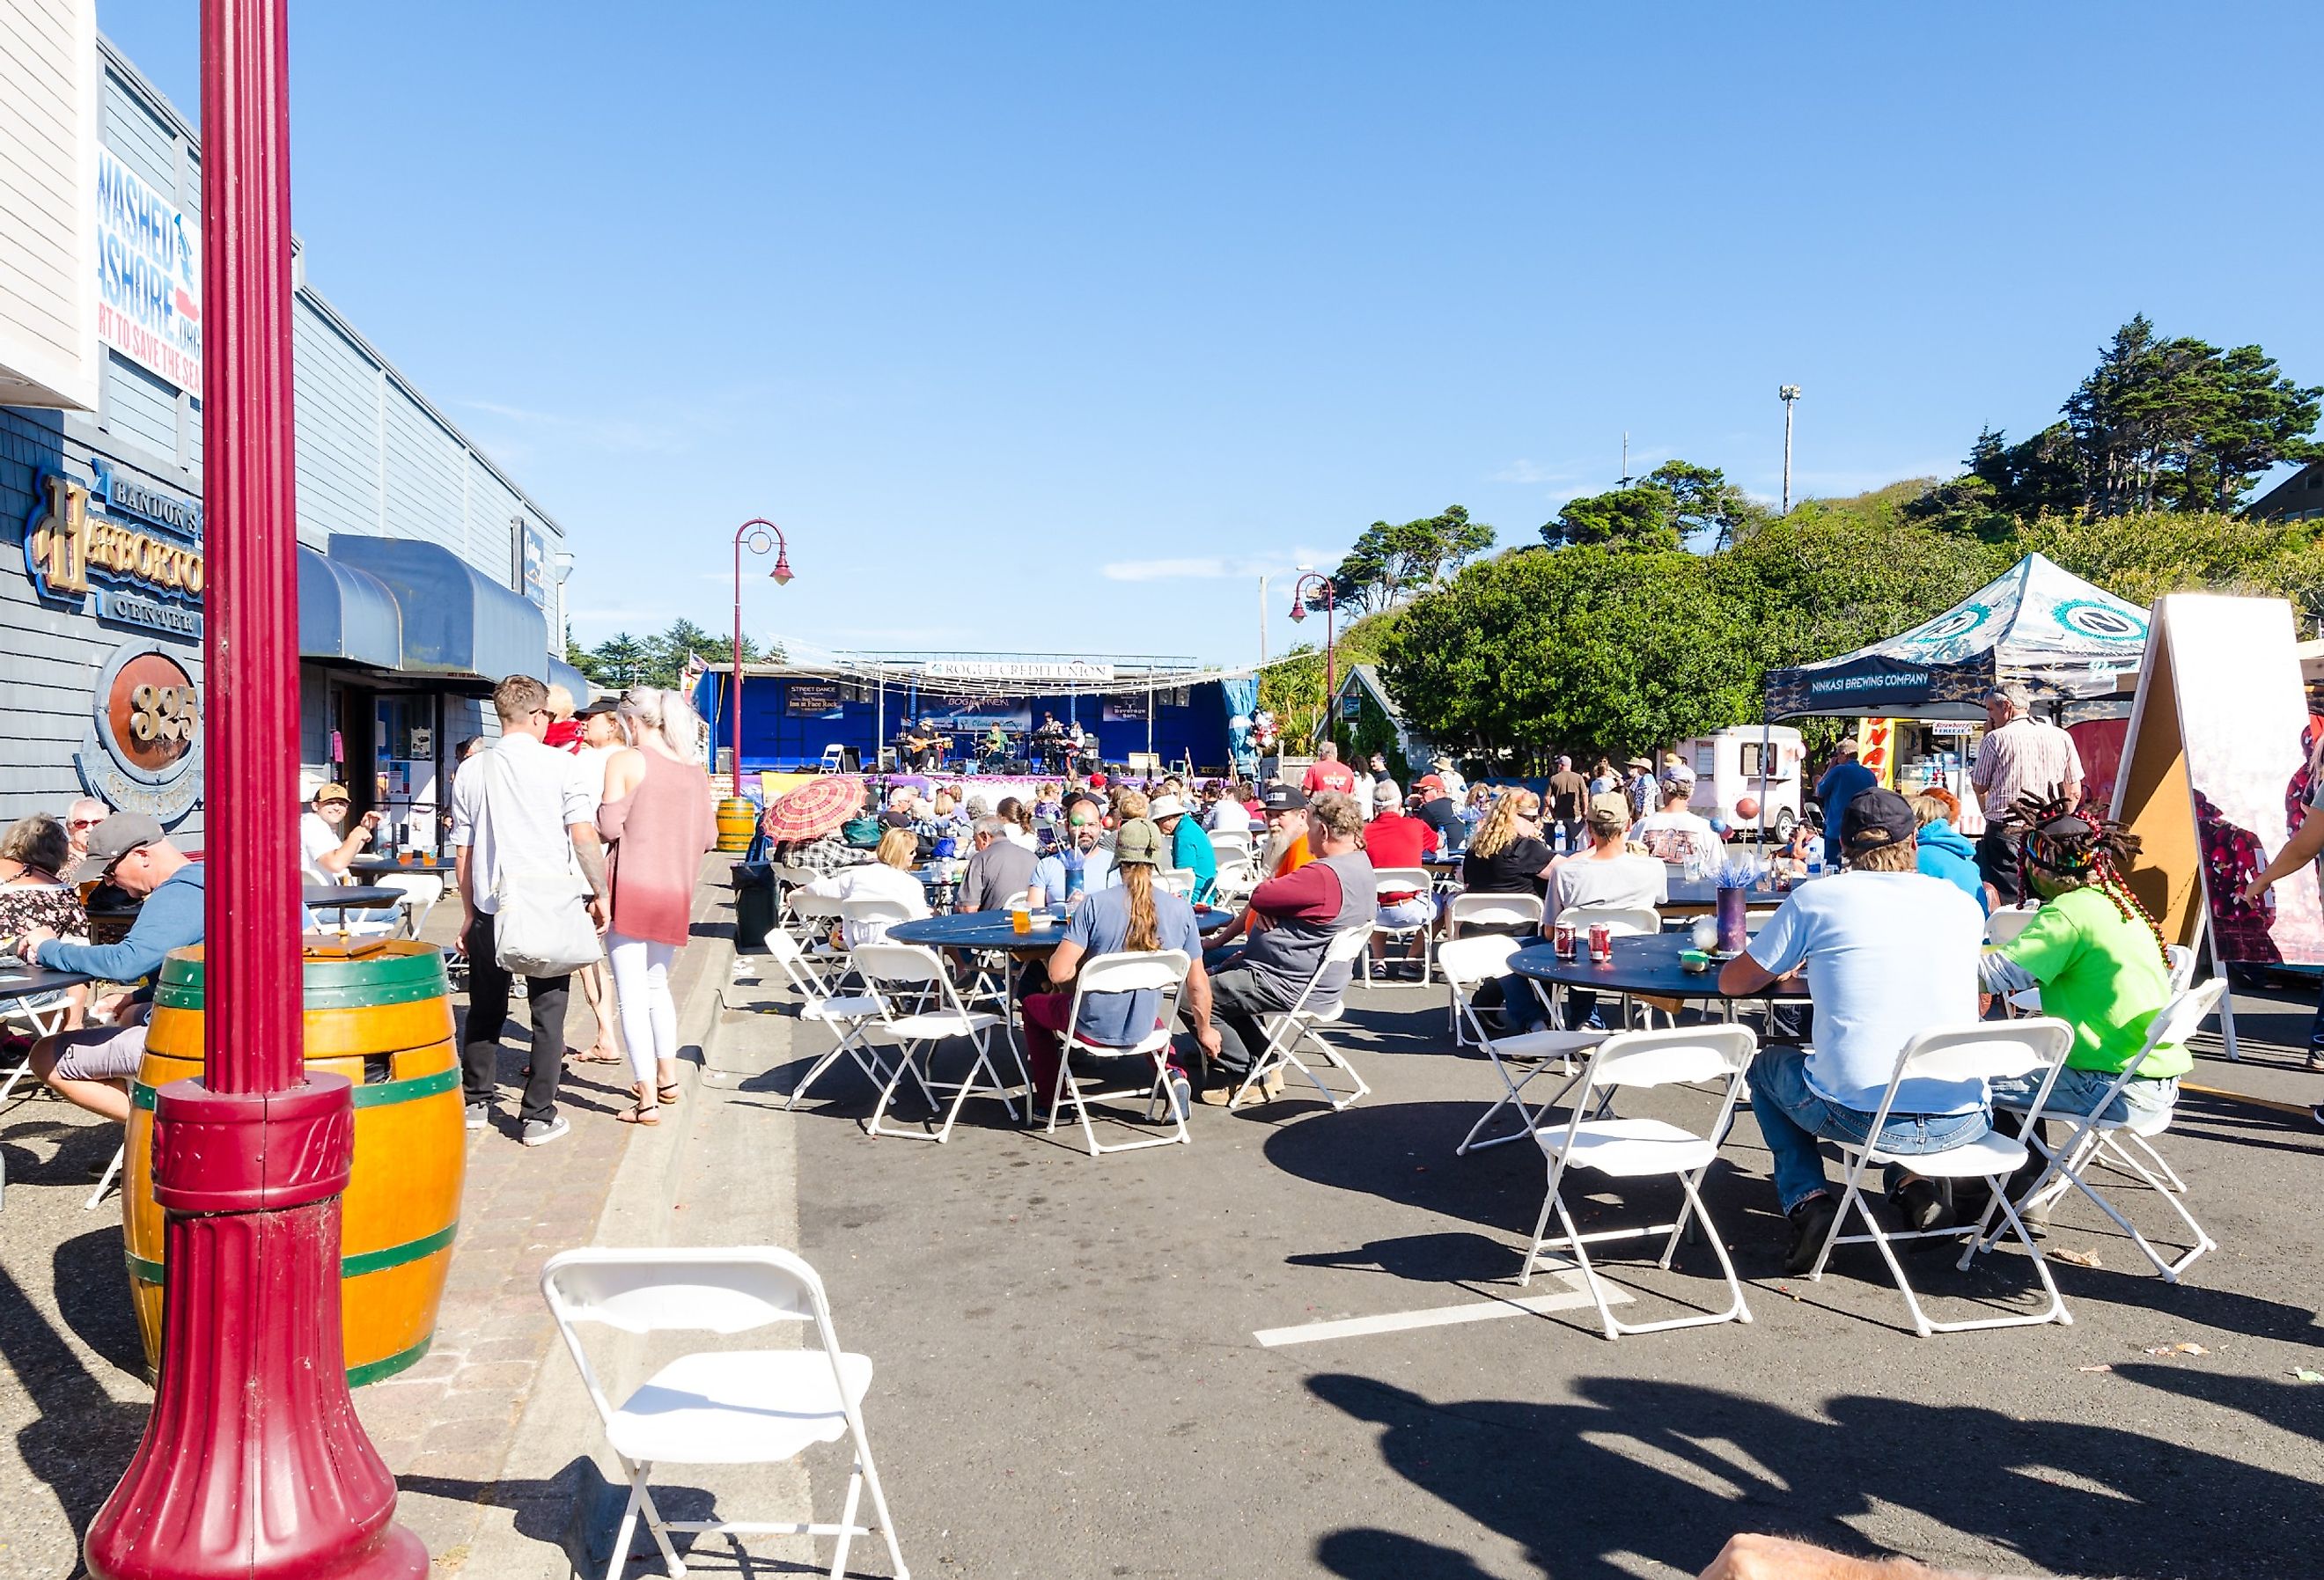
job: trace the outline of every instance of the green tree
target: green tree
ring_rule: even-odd
[[[1673,458],[1635,484],[1606,493],[1569,501],[1555,520],[1541,528],[1542,538],[1552,547],[1597,546],[1661,550],[1677,550],[1691,539],[1709,549],[1721,548],[1767,518],[1768,513],[1727,479],[1722,470]]]
[[[597,659],[594,653],[580,647],[568,633],[566,645],[565,661],[594,683],[605,684],[604,677],[599,673]]]
[[[1727,480],[1722,470],[1673,458],[1649,473],[1646,483],[1664,488],[1672,497],[1671,517],[1683,537],[1714,549],[1721,549],[1767,519],[1771,513]]]
[[[1393,524],[1378,520],[1360,536],[1332,575],[1333,596],[1337,604],[1359,614],[1387,610],[1434,583],[1492,546],[1494,528],[1471,520],[1466,508],[1454,504],[1434,516]],[[1309,595],[1309,606],[1321,608],[1320,595]]]
[[[613,688],[649,683],[654,658],[647,645],[623,631],[600,643],[591,651],[592,669],[587,671],[597,683]]]

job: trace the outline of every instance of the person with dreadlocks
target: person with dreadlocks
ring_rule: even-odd
[[[2074,1029],[2074,1042],[2045,1106],[2059,1113],[2089,1113],[2143,1048],[2153,1021],[2171,998],[2170,961],[2159,928],[2127,888],[2122,876],[2139,850],[2139,839],[2100,814],[2075,811],[2060,786],[2047,793],[2023,795],[2015,808],[2023,892],[2043,901],[2023,933],[1985,954],[1979,964],[1980,986],[2002,994],[2038,986],[2043,1013],[2064,1021]],[[2165,1120],[2175,1104],[2180,1077],[2192,1068],[2191,1052],[2175,1044],[2153,1049],[2102,1117],[2109,1122]],[[2030,1099],[2040,1084],[2038,1075],[1992,1083],[1995,1100]]]
[[[1211,1025],[1212,991],[1203,963],[1200,930],[1190,901],[1154,882],[1166,841],[1157,825],[1143,817],[1132,817],[1115,830],[1115,886],[1084,892],[1046,966],[1049,992],[1028,993],[1021,1002],[1022,1023],[1037,1110],[1046,1105],[1055,1089],[1074,1000],[1073,980],[1085,957],[1110,953],[1179,950],[1192,959],[1181,1002],[1205,1060],[1217,1057],[1222,1040]],[[1160,994],[1153,991],[1086,993],[1074,1040],[1101,1049],[1130,1049],[1158,1026]],[[1167,1069],[1169,1096],[1183,1119],[1190,1105],[1192,1088],[1183,1067],[1174,1061]]]

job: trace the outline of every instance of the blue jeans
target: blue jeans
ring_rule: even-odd
[[[2175,1106],[2180,1084],[2177,1077],[2159,1079],[2138,1077],[2127,1082],[2123,1091],[2099,1117],[2111,1123],[2166,1121]],[[2043,1110],[2045,1114],[2078,1115],[2092,1113],[2120,1072],[2061,1068]],[[2029,1103],[2041,1085],[2038,1074],[1995,1080],[1989,1084],[1995,1103]]]
[[[1786,1214],[1811,1197],[1829,1191],[1819,1138],[1862,1144],[1870,1135],[1874,1114],[1837,1104],[1812,1091],[1805,1079],[1806,1052],[1798,1047],[1777,1045],[1763,1049],[1747,1071],[1753,1109],[1771,1154],[1773,1174],[1780,1206]],[[1877,1142],[1882,1151],[1902,1155],[1924,1155],[1944,1151],[1979,1138],[1989,1129],[1988,1113],[1981,1109],[1957,1114],[1933,1115],[1891,1113]]]

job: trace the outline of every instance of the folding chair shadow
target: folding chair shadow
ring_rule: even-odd
[[[641,1513],[673,1577],[687,1573],[669,1533],[803,1535],[837,1538],[830,1575],[844,1576],[853,1538],[877,1532],[884,1539],[896,1576],[908,1579],[868,1440],[861,1408],[873,1372],[869,1358],[840,1349],[822,1280],[802,1259],[772,1246],[698,1250],[587,1249],[559,1253],[544,1266],[540,1286],[630,1487],[605,1580],[622,1576]],[[656,1465],[756,1465],[790,1462],[813,1446],[844,1439],[853,1446],[853,1464],[838,1522],[664,1520],[649,1488]],[[634,1335],[675,1332],[740,1334],[779,1324],[812,1324],[815,1342],[795,1349],[696,1351],[669,1362],[616,1407],[604,1391],[579,1335],[583,1326],[600,1326]],[[856,1523],[861,1496],[869,1491],[874,1524]]]

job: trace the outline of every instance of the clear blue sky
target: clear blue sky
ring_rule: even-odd
[[[1462,504],[1524,541],[1565,497],[1611,485],[1628,430],[1634,467],[1683,455],[1773,496],[1781,467],[1780,383],[1801,383],[1794,488],[1828,494],[1951,468],[1984,422],[2023,435],[2047,422],[2116,324],[2143,310],[2166,332],[2264,345],[2301,382],[2324,383],[2313,129],[2324,9],[2312,5],[1105,5],[434,4],[293,5],[295,214],[312,281],[565,524],[578,557],[571,602],[584,642],[687,616],[725,627],[733,523],[766,513],[790,530],[797,583],[745,591],[749,629],[831,647],[937,646],[1256,656],[1259,572],[1332,560],[1366,524]],[[192,0],[100,0],[100,24],[191,115],[198,100]],[[1291,640],[1277,579],[1270,643]]]

